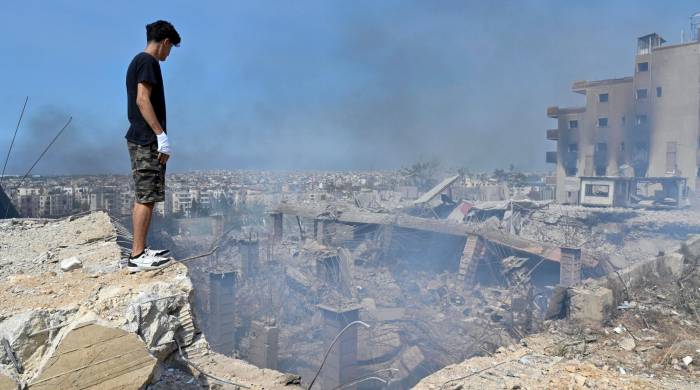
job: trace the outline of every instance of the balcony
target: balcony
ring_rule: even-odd
[[[556,164],[557,162],[557,152],[555,151],[549,151],[551,152],[546,152],[546,163],[552,163]]]
[[[558,118],[559,114],[559,107],[557,106],[551,106],[547,108],[547,117],[552,118]]]
[[[550,118],[559,118],[560,115],[577,114],[584,113],[586,109],[585,107],[565,107],[551,106],[547,108],[547,116]]]
[[[546,138],[547,140],[551,140],[558,141],[559,139],[559,129],[547,129],[546,132]]]

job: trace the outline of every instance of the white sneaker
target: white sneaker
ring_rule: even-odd
[[[127,265],[129,272],[133,273],[135,272],[153,270],[162,268],[170,262],[170,258],[165,257],[161,256],[149,255],[145,250],[140,256],[134,257],[129,257]]]
[[[147,247],[143,250],[147,255],[152,256],[166,257],[169,255],[170,251],[167,249],[157,250]]]

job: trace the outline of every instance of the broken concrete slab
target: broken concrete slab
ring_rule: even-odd
[[[10,378],[4,375],[0,374],[0,390],[18,390],[20,389],[20,385],[16,382]]]
[[[682,274],[685,258],[683,254],[677,252],[673,252],[664,256],[657,260],[657,271],[660,276],[678,277]]]
[[[44,366],[39,376],[29,384],[29,390],[47,390],[67,387],[85,389],[91,388],[100,389],[139,389],[149,384],[158,360],[149,353],[145,344],[135,335],[119,329],[92,324],[72,329],[60,343]]]
[[[613,294],[611,290],[603,287],[594,286],[582,288],[576,287],[568,289],[570,302],[569,313],[569,318],[591,326],[603,326],[611,317],[613,302]]]
[[[77,308],[72,308],[43,310],[39,309],[25,311],[0,321],[0,338],[7,339],[16,358],[22,366],[25,374],[31,374],[36,368],[60,326],[73,317]]]

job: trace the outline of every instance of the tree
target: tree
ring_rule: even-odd
[[[436,179],[440,163],[435,160],[430,161],[420,161],[415,163],[411,166],[402,168],[400,172],[407,184],[416,186],[421,191],[427,191],[436,185],[438,181]]]

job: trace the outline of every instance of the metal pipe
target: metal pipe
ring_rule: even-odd
[[[318,377],[331,351],[333,347],[342,335],[345,332],[351,327],[355,325],[361,325],[366,328],[370,328],[369,325],[361,321],[353,321],[343,328],[336,336],[329,347],[326,351],[320,366],[314,377],[307,388],[307,390],[310,390],[313,385]]]

